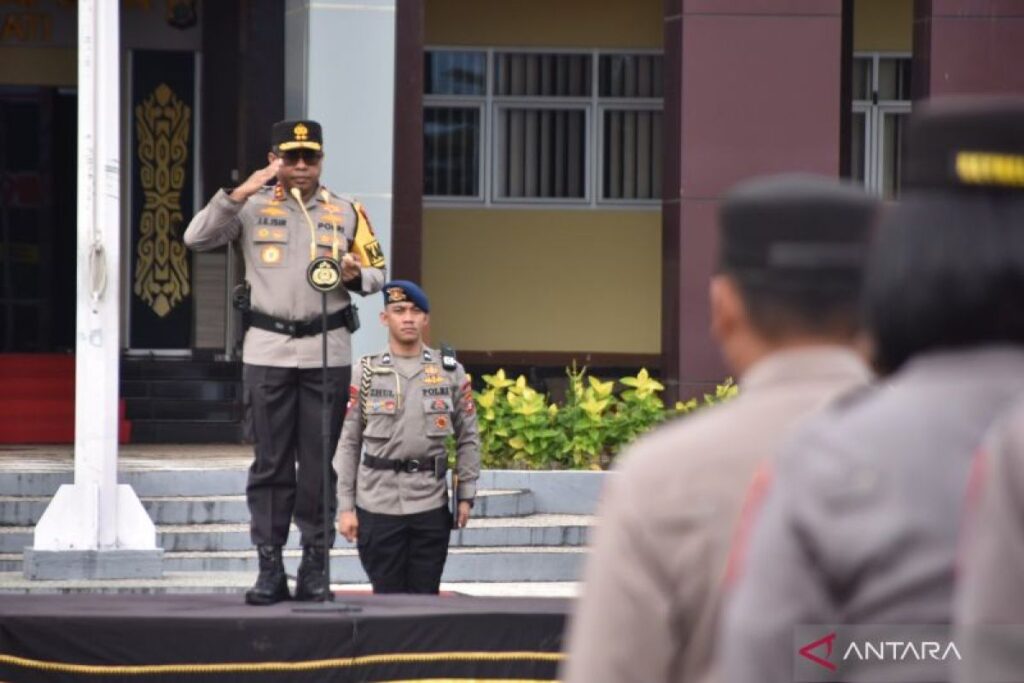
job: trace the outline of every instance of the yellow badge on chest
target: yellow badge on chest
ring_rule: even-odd
[[[282,253],[280,247],[272,245],[262,248],[260,254],[260,258],[262,263],[270,265],[275,265],[280,263],[282,258]]]
[[[424,383],[428,385],[434,385],[443,383],[445,381],[443,377],[439,375],[431,375],[427,374],[424,379]]]
[[[268,216],[287,216],[287,212],[282,209],[270,204],[269,204],[260,210],[260,214]]]

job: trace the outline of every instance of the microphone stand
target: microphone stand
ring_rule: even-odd
[[[327,256],[316,257],[315,227],[297,188],[291,188],[291,194],[298,203],[311,231],[311,262],[307,270],[307,282],[321,294],[321,384],[322,505],[324,572],[325,590],[322,600],[294,607],[293,612],[359,612],[363,608],[343,603],[334,605],[334,595],[330,588],[331,582],[330,534],[332,526],[330,503],[331,498],[330,481],[331,456],[330,451],[330,416],[328,390],[328,371],[327,342],[328,326],[327,295],[341,284],[342,276],[341,266],[336,258]]]

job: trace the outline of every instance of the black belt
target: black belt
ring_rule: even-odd
[[[379,470],[389,470],[398,473],[404,472],[408,473],[427,472],[437,475],[436,462],[439,458],[444,460],[445,470],[442,470],[439,478],[444,476],[447,465],[447,456],[439,456],[431,458],[390,459],[377,457],[364,453],[363,464],[372,469]]]
[[[297,338],[317,335],[321,333],[323,328],[322,318],[318,317],[305,321],[293,321],[274,317],[251,309],[248,313],[250,326]],[[348,321],[351,314],[350,307],[346,307],[327,315],[327,327],[328,331],[348,326]]]

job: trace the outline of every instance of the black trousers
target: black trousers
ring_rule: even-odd
[[[447,554],[452,522],[447,507],[409,515],[389,515],[370,512],[357,507],[358,529],[358,552],[363,567],[370,579],[374,593],[416,593],[437,594]]]
[[[321,392],[323,371],[319,368],[301,369],[244,364],[243,369],[244,392],[255,458],[249,472],[246,492],[251,518],[251,539],[254,545],[285,545],[293,515],[304,545],[323,543],[322,442]],[[330,443],[328,458],[332,460],[339,437],[346,407],[351,367],[328,367],[328,402],[330,417]],[[330,479],[329,543],[333,543],[337,476],[332,465],[329,469]]]

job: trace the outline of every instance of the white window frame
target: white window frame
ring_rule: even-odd
[[[912,107],[910,100],[882,100],[874,101],[873,94],[870,100],[852,100],[852,113],[865,115],[864,140],[864,187],[868,192],[881,196],[884,192],[883,176],[884,170],[883,157],[884,127],[887,114],[907,115],[911,113]],[[854,59],[872,59],[869,87],[876,88],[879,80],[879,68],[881,59],[890,58],[911,59],[911,53],[879,51],[880,52],[857,52],[853,54]]]
[[[603,123],[605,110],[647,111],[656,110],[664,111],[663,98],[616,98],[599,96],[600,57],[610,55],[663,55],[663,50],[647,48],[631,49],[465,46],[427,45],[424,52],[460,52],[486,53],[485,95],[423,95],[423,107],[482,107],[480,142],[480,195],[473,197],[423,195],[424,206],[441,208],[477,207],[550,209],[554,207],[568,209],[616,208],[640,210],[660,210],[663,199],[602,199],[603,165]],[[500,150],[498,127],[500,110],[509,109],[583,109],[585,114],[584,159],[584,198],[529,198],[503,197],[499,195]],[[498,53],[527,54],[589,55],[591,60],[591,94],[585,97],[501,96],[495,94],[494,67]]]

